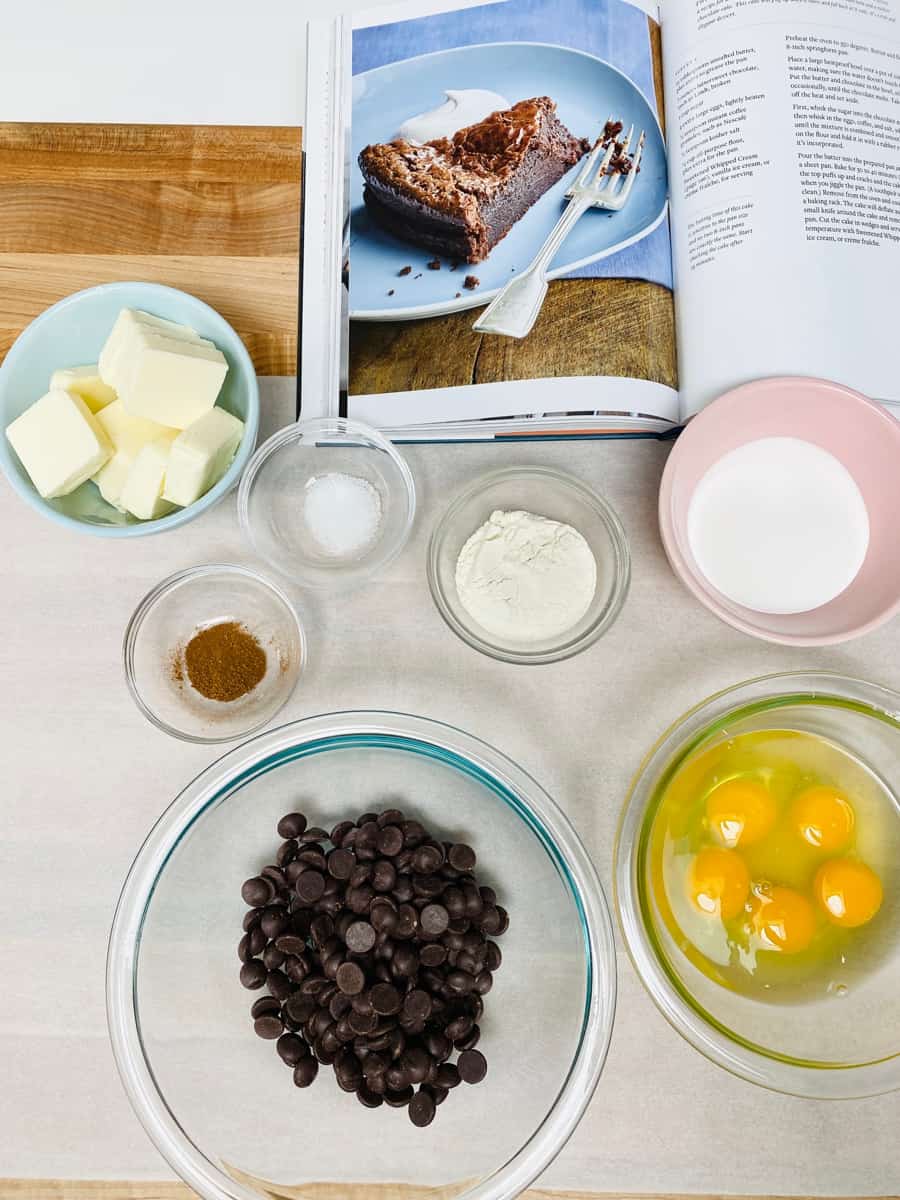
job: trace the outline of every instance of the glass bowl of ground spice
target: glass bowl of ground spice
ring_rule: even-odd
[[[167,733],[189,741],[210,743],[234,740],[260,729],[281,709],[291,695],[306,661],[306,640],[296,612],[281,590],[262,576],[246,567],[228,564],[199,566],[177,573],[157,585],[139,604],[124,635],[123,652],[126,679],[133,698],[148,720]]]

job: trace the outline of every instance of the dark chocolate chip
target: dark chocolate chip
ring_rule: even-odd
[[[379,983],[372,988],[370,994],[371,1003],[376,1013],[384,1015],[391,1015],[399,1012],[403,1003],[400,993],[397,988],[388,983]]]
[[[298,897],[303,903],[312,904],[319,900],[324,893],[325,883],[324,877],[320,871],[310,868],[302,873],[296,882],[295,889]]]
[[[403,831],[396,825],[386,824],[380,827],[376,845],[380,854],[393,858],[403,850],[404,841]]]
[[[368,921],[355,921],[347,930],[345,939],[348,950],[356,954],[366,954],[374,947],[376,939],[376,931]]]
[[[419,914],[419,921],[422,931],[430,937],[438,937],[446,931],[449,923],[449,915],[447,910],[443,905],[434,903],[426,905]]]
[[[457,1065],[460,1077],[467,1084],[477,1084],[485,1078],[487,1071],[487,1064],[483,1054],[479,1050],[469,1049],[460,1054]]]
[[[300,1060],[294,1068],[293,1075],[293,1081],[296,1086],[301,1087],[308,1087],[313,1083],[318,1073],[319,1065],[318,1061],[312,1055],[308,1055]]]
[[[469,872],[473,870],[476,864],[476,856],[472,847],[464,843],[457,843],[452,845],[447,857],[450,864],[456,871]]]
[[[258,1017],[266,1014],[277,1013],[280,1008],[280,1003],[273,997],[267,995],[256,1000],[251,1007],[251,1016],[254,1020]]]
[[[349,879],[356,865],[356,857],[352,850],[343,848],[338,848],[331,851],[327,859],[327,868],[329,872],[335,879],[342,880]]]
[[[341,992],[351,996],[359,994],[365,986],[365,976],[363,970],[356,962],[344,962],[337,969],[335,979]]]
[[[257,959],[253,959],[243,964],[240,970],[240,981],[244,987],[253,990],[261,987],[265,984],[267,976],[267,972],[265,967],[262,962]]]
[[[254,1022],[254,1030],[257,1035],[263,1039],[272,1040],[280,1037],[283,1032],[283,1023],[279,1017],[273,1014],[265,1014],[256,1018]]]
[[[370,1086],[363,1082],[357,1090],[356,1094],[359,1101],[364,1107],[371,1108],[378,1108],[383,1102],[383,1097],[372,1090]]]
[[[427,1021],[432,1012],[432,1001],[430,996],[426,991],[417,988],[409,992],[403,1000],[403,1014],[412,1021],[421,1022]],[[448,1036],[452,1036],[448,1030]]]
[[[294,1067],[302,1059],[308,1056],[310,1052],[307,1043],[298,1035],[294,1033],[285,1033],[278,1038],[276,1046],[277,1053],[288,1066]]]
[[[354,823],[350,821],[343,821],[338,823],[332,828],[329,839],[335,847],[340,847],[346,836],[354,827]]]
[[[427,1127],[434,1119],[436,1108],[433,1096],[421,1088],[408,1103],[408,1110],[410,1119],[414,1125],[420,1128]]]
[[[276,947],[274,943],[269,943],[264,950],[261,957],[264,964],[268,970],[275,970],[281,968],[284,963],[287,956]]]
[[[274,897],[276,890],[272,881],[261,876],[257,876],[246,880],[242,885],[241,894],[245,903],[253,907],[259,907],[269,904]]]
[[[278,835],[282,838],[287,839],[296,839],[307,829],[307,818],[301,813],[295,812],[286,815],[281,818],[278,823],[277,828]]]
[[[444,1062],[439,1065],[436,1076],[436,1082],[438,1086],[447,1089],[451,1089],[457,1086],[461,1081],[460,1075],[456,1065],[446,1062]]]

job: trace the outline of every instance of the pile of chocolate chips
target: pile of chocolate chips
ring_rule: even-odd
[[[242,885],[242,897],[249,906],[239,947],[241,984],[250,989],[268,988],[250,1009],[257,1035],[277,1041],[276,1049],[300,1088],[312,1084],[321,1063],[332,1066],[339,1086],[368,1107],[407,1107],[412,1123],[423,1128],[432,1122],[436,1108],[461,1081],[472,1085],[484,1079],[488,1066],[477,1046],[484,1000],[502,957],[494,938],[506,932],[510,919],[491,888],[476,883],[476,854],[468,844],[440,841],[397,809],[340,822],[330,831],[309,826],[303,813],[284,815],[276,827],[282,840],[273,863]]]

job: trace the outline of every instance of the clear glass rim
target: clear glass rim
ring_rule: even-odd
[[[417,502],[415,482],[408,464],[390,440],[377,430],[352,419],[340,417],[323,417],[296,421],[273,434],[257,448],[241,476],[237,498],[238,519],[243,534],[253,551],[281,575],[303,586],[322,591],[353,586],[386,568],[399,554],[407,542],[414,524]],[[362,567],[313,576],[291,571],[288,564],[274,559],[262,550],[256,537],[250,512],[251,495],[257,478],[271,457],[288,444],[312,436],[324,437],[330,434],[342,441],[359,440],[363,445],[368,444],[388,455],[403,480],[407,509],[402,527],[383,555],[374,557]]]
[[[128,690],[138,708],[149,722],[162,731],[181,740],[198,744],[222,744],[236,741],[259,731],[277,715],[292,696],[297,682],[306,665],[308,650],[307,638],[297,611],[285,593],[273,582],[253,569],[236,564],[222,563],[198,565],[176,572],[158,583],[142,598],[130,618],[123,637],[122,650],[123,667]],[[144,622],[156,603],[177,587],[187,581],[217,574],[237,575],[249,580],[275,596],[291,619],[297,634],[300,651],[298,666],[292,686],[277,706],[245,729],[223,736],[193,734],[170,724],[162,719],[146,702],[137,683],[134,660],[137,645]]]
[[[143,1046],[138,1012],[137,979],[142,928],[156,886],[180,839],[208,808],[285,753],[326,740],[368,738],[367,744],[398,745],[408,741],[450,755],[513,807],[539,837],[570,892],[580,916],[586,956],[587,992],[579,1044],[563,1085],[540,1125],[512,1157],[479,1183],[459,1193],[455,1200],[509,1200],[527,1187],[559,1153],[578,1124],[592,1096],[605,1063],[611,1037],[616,997],[616,954],[610,911],[595,867],[566,815],[530,775],[488,744],[452,726],[407,714],[364,710],[326,714],[283,725],[231,750],[193,780],[156,822],[137,855],[122,888],[110,934],[106,975],[107,1022],[115,1061],[127,1095],[146,1132],[174,1171],[206,1200],[260,1200],[260,1193],[224,1173],[187,1138],[158,1088]]]
[[[539,665],[565,660],[585,650],[602,636],[617,619],[627,597],[631,574],[631,560],[626,534],[617,513],[606,500],[581,480],[565,472],[542,466],[513,467],[492,471],[480,476],[456,495],[437,522],[430,536],[427,553],[427,577],[432,598],[442,618],[458,637],[471,647],[496,660],[517,665]],[[442,548],[454,520],[461,508],[481,492],[499,482],[524,477],[536,477],[554,480],[576,491],[602,521],[609,535],[613,550],[614,576],[608,603],[595,621],[575,639],[562,640],[557,647],[535,652],[509,650],[480,637],[461,622],[441,585],[438,564]]]
[[[740,1078],[774,1091],[814,1099],[851,1099],[878,1095],[900,1088],[900,1051],[880,1060],[857,1064],[815,1063],[766,1052],[730,1033],[703,1009],[689,1001],[659,958],[643,917],[641,875],[643,832],[656,783],[673,758],[689,753],[728,716],[749,709],[754,695],[761,704],[771,698],[774,707],[802,699],[809,703],[828,703],[838,699],[871,716],[887,721],[900,731],[900,694],[888,688],[836,672],[776,672],[743,681],[706,697],[671,724],[648,751],[632,781],[619,819],[614,848],[613,881],[614,903],[628,954],[641,980],[659,1010],[676,1031],[707,1058]]]

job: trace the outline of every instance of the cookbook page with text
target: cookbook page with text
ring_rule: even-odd
[[[813,375],[837,380],[882,401],[900,401],[895,319],[900,261],[900,0],[683,0],[664,11],[663,52],[667,110],[680,381],[684,416],[694,413],[723,390],[755,377],[780,374]]]

